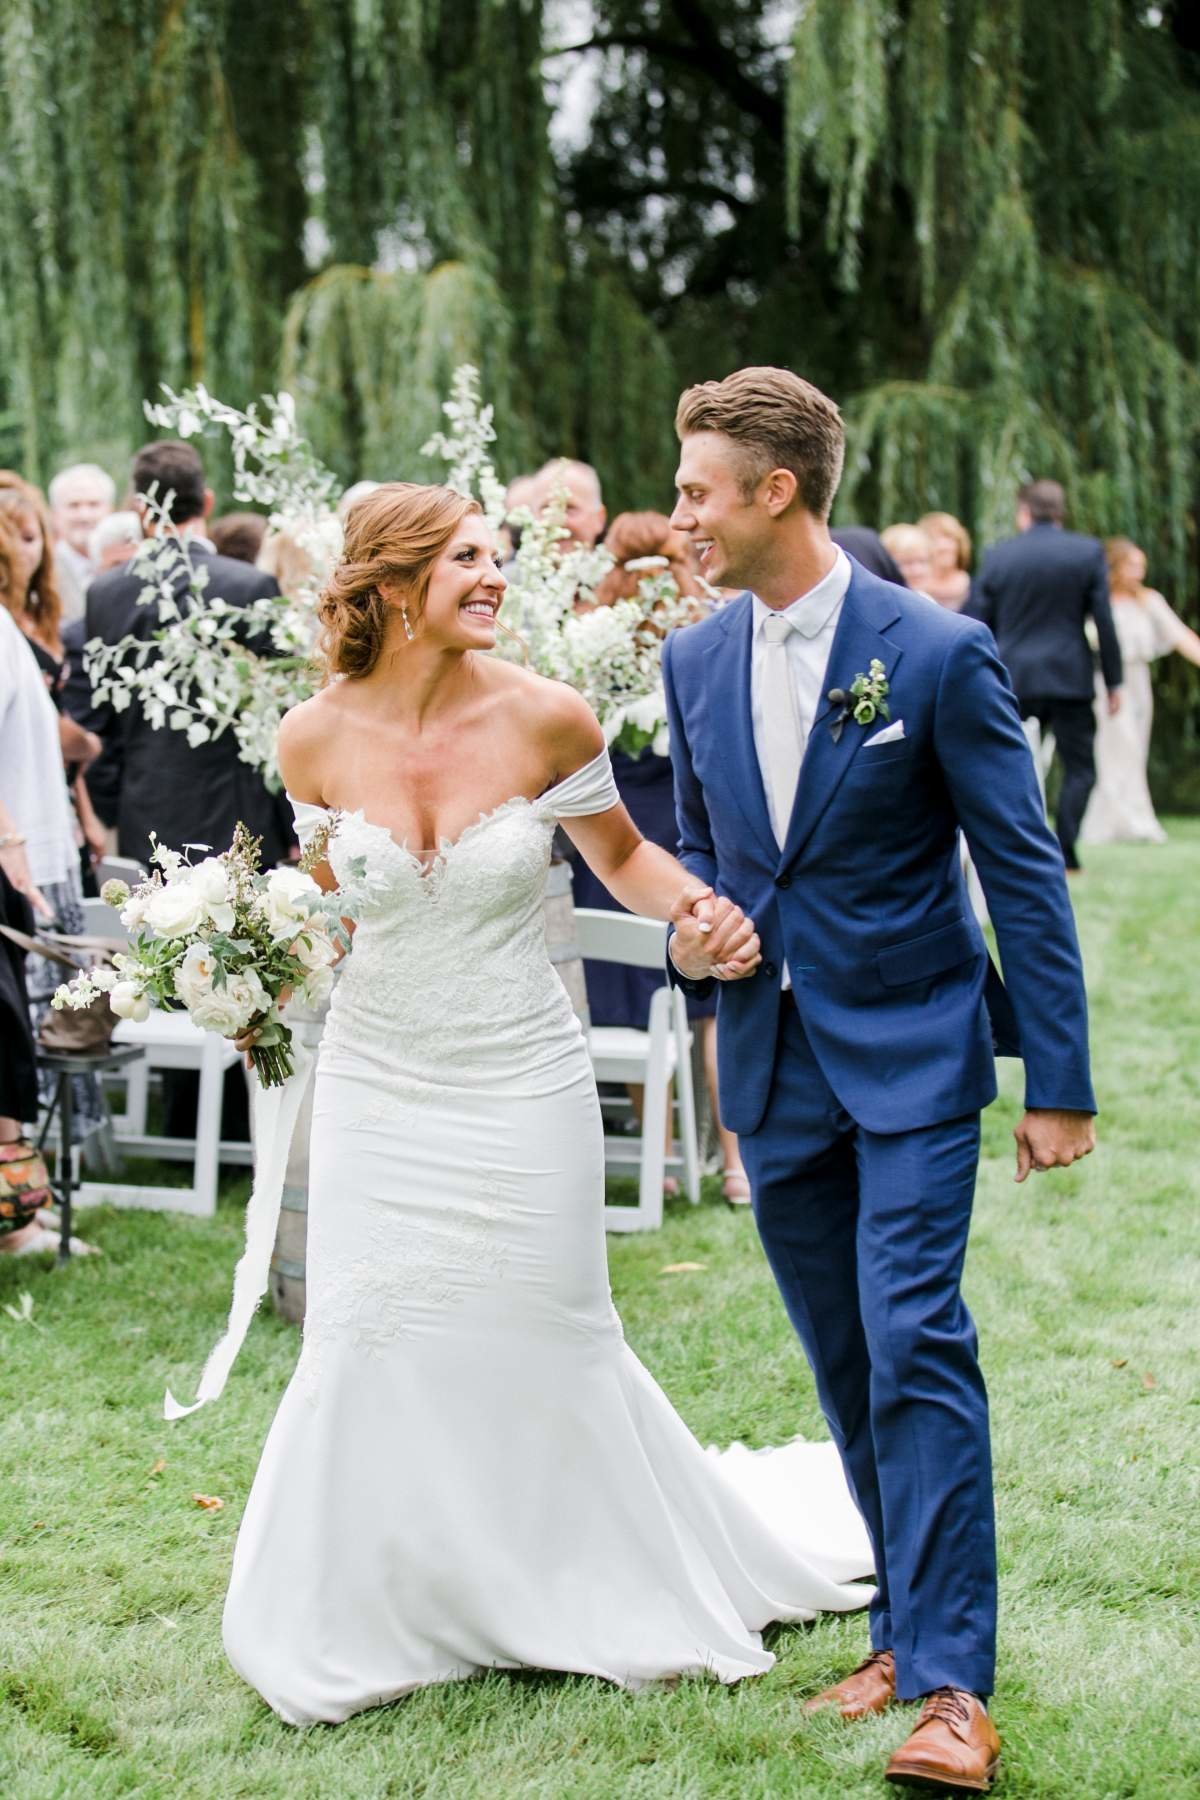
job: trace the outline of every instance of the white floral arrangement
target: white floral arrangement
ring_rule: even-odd
[[[319,462],[299,430],[290,394],[269,395],[243,411],[227,406],[199,385],[144,405],[147,421],[182,440],[223,431],[232,446],[235,499],[269,509],[270,529],[287,534],[306,554],[310,571],[289,593],[234,607],[209,589],[204,566],[193,567],[169,521],[170,494],[140,495],[154,528],[139,546],[131,567],[144,578],[139,603],[157,608],[154,630],[107,645],[95,638],[85,648],[95,701],[121,712],[137,700],[152,727],[183,731],[194,746],[232,732],[242,760],[255,767],[274,790],[280,785],[275,742],[282,715],[314,692],[322,678],[313,661],[317,598],[343,546],[336,510],[338,479]],[[499,651],[581,691],[597,713],[608,741],[636,754],[647,742],[666,752],[666,715],[661,678],[661,638],[668,629],[694,616],[694,602],[683,602],[670,575],[650,573],[640,582],[638,598],[596,607],[593,590],[614,564],[606,549],[565,548],[565,489],[538,519],[520,509],[508,521],[522,529],[502,618],[511,634]],[[445,483],[479,501],[493,529],[506,521],[504,490],[492,467],[493,413],[481,400],[477,370],[466,364],[457,369],[443,410],[448,425],[422,448],[446,463]]]
[[[132,888],[118,880],[104,883],[100,897],[118,912],[130,938],[128,951],[115,954],[112,967],[88,970],[56,990],[51,1005],[83,1009],[104,992],[116,1017],[141,1022],[152,1008],[185,1009],[196,1025],[230,1038],[254,1026],[260,1033],[251,1055],[262,1086],[281,1086],[293,1071],[292,1032],[282,1015],[289,999],[312,1011],[323,1005],[331,992],[334,964],[349,946],[349,924],[357,915],[366,871],[352,863],[346,885],[326,895],[308,870],[324,852],[323,842],[312,844],[303,864],[259,872],[258,843],[240,824],[228,851],[196,861],[157,844],[152,875]]]
[[[657,568],[641,577],[637,598],[621,599],[608,606],[595,604],[594,591],[615,562],[606,548],[564,547],[567,492],[561,489],[537,519],[524,507],[505,514],[504,492],[489,458],[495,436],[492,408],[481,403],[477,370],[463,364],[453,376],[451,397],[442,407],[450,426],[423,445],[423,453],[442,457],[448,466],[446,484],[479,500],[492,529],[507,521],[521,530],[501,614],[508,637],[501,637],[500,653],[579,690],[596,712],[608,742],[636,755],[649,742],[659,754],[666,754],[666,711],[661,674],[661,641],[667,630],[694,618],[695,601],[682,599],[674,579]]]

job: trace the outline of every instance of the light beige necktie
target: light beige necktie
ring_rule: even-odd
[[[765,645],[761,693],[765,766],[763,770],[774,831],[780,846],[784,843],[796,794],[803,750],[803,742],[787,648],[787,644],[794,627],[783,614],[773,614],[763,621],[762,627]]]

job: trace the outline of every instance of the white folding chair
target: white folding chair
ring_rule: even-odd
[[[640,1166],[638,1206],[605,1206],[605,1229],[616,1231],[652,1230],[662,1224],[664,1177],[668,1162],[665,1145],[670,1087],[674,1078],[678,1101],[679,1154],[670,1156],[671,1166],[682,1168],[684,1190],[693,1205],[700,1199],[700,1161],[690,1048],[691,1036],[683,993],[667,984],[665,970],[666,927],[654,919],[596,909],[576,908],[576,934],[585,959],[663,971],[663,984],[652,996],[648,1030],[592,1025],[589,1035],[589,1049],[597,1081],[642,1084],[644,1091],[642,1135],[636,1152],[627,1140],[605,1137],[606,1167]]]
[[[249,1143],[222,1142],[220,1135],[224,1074],[239,1058],[230,1041],[196,1027],[186,1013],[155,1010],[142,1023],[123,1019],[114,1030],[113,1043],[138,1045],[146,1053],[127,1075],[125,1113],[113,1118],[113,1136],[118,1149],[164,1160],[193,1162],[191,1188],[137,1186],[114,1181],[84,1182],[77,1199],[82,1204],[105,1202],[119,1205],[181,1211],[208,1217],[215,1213],[220,1161],[250,1164],[253,1152]],[[158,1136],[147,1132],[148,1083],[151,1069],[194,1070],[200,1075],[195,1137]],[[128,939],[118,914],[98,899],[84,900],[85,933],[120,941]]]
[[[110,879],[122,880],[131,887],[145,878],[146,872],[145,866],[135,859],[116,856],[104,856],[95,868],[96,882],[101,886]]]

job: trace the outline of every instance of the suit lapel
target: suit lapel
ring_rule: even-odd
[[[753,606],[748,593],[718,615],[724,631],[710,650],[708,674],[709,716],[718,731],[722,756],[733,793],[772,868],[778,860],[779,849],[771,822],[754,739],[751,706],[751,652],[753,629]]]
[[[779,862],[781,870],[793,862],[804,848],[839,787],[870,730],[848,718],[836,742],[832,731],[842,707],[823,698],[807,742],[788,831]],[[852,561],[852,575],[830,653],[823,686],[823,696],[836,689],[847,691],[857,675],[868,671],[872,659],[879,658],[891,686],[903,651],[882,633],[899,615],[899,610],[887,596],[887,585],[876,582]]]

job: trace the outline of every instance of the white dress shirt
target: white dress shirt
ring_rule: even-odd
[[[832,644],[852,572],[847,555],[838,547],[832,568],[814,587],[781,611],[794,628],[783,646],[792,680],[802,754],[824,697],[825,679]],[[754,740],[777,840],[783,846],[792,807],[787,805],[787,817],[778,814],[767,769],[763,701],[763,664],[769,652],[763,633],[764,622],[781,610],[769,607],[756,595],[752,596],[753,630],[751,662],[751,711]],[[785,989],[791,985],[786,963],[782,970],[782,984]]]
[[[781,611],[794,628],[784,647],[792,677],[803,748],[824,698],[825,673],[844,598],[851,579],[851,565],[845,553],[838,547],[832,568],[813,588]],[[753,634],[751,665],[751,715],[756,752],[765,774],[762,686],[763,665],[767,650],[762,629],[764,621],[776,612],[757,596],[752,596]],[[774,821],[780,842],[786,834],[787,821]]]

